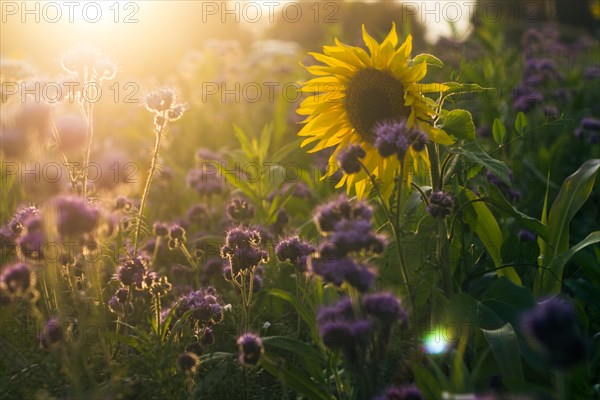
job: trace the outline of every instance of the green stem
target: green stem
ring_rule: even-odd
[[[88,124],[88,131],[89,135],[85,153],[83,168],[83,180],[82,185],[83,198],[87,200],[87,185],[89,168],[88,167],[91,151],[91,147],[93,139],[94,130],[93,129],[93,105],[88,103],[87,112],[87,116],[86,120]]]
[[[151,183],[156,169],[160,145],[161,140],[163,131],[165,124],[166,119],[165,117],[166,111],[164,111],[162,117],[162,121],[161,125],[159,129],[156,133],[156,140],[154,150],[153,150],[151,166],[149,172],[148,178],[147,178],[140,205],[138,212],[134,234],[134,254],[137,253],[138,246],[139,240],[139,234],[141,226],[143,215],[143,211],[149,194],[150,188]]]
[[[431,167],[431,182],[433,190],[437,191],[441,190],[442,186],[442,180],[440,175],[439,162],[439,148],[437,144],[430,142],[426,145],[428,150]]]
[[[363,163],[359,161],[359,163],[369,178],[383,207],[385,213],[392,228],[392,232],[396,243],[396,247],[402,276],[411,305],[413,318],[416,324],[417,315],[415,298],[414,298],[407,271],[402,254],[400,232],[399,227],[396,223],[389,209],[386,204],[386,202],[379,189],[373,177]],[[398,184],[402,185],[402,175]],[[398,198],[401,194],[399,188],[398,190]]]

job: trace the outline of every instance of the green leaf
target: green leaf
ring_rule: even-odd
[[[301,363],[314,379],[324,382],[327,381],[322,372],[327,366],[327,359],[325,354],[315,345],[311,345],[294,338],[282,336],[271,336],[262,338],[266,351],[270,352],[277,349],[284,350],[293,354],[297,357],[296,359]]]
[[[271,289],[268,293],[273,296],[281,299],[286,301],[292,305],[296,310],[300,316],[306,323],[311,329],[316,330],[316,320],[313,312],[295,296],[288,292],[280,289]]]
[[[524,134],[526,130],[528,127],[528,123],[526,115],[522,112],[519,112],[516,118],[515,123],[515,127],[516,131],[520,134]]]
[[[444,92],[444,97],[448,97],[448,96],[460,93],[466,93],[486,91],[490,90],[494,90],[494,88],[486,88],[481,86],[477,84],[469,84],[454,82],[447,82],[443,83],[450,88]]]
[[[507,279],[503,277],[493,282],[483,295],[482,302],[497,314],[501,318],[505,321],[509,322],[514,325],[518,324],[522,311],[533,307],[536,303],[535,299],[530,289],[525,287],[516,285]]]
[[[451,111],[445,116],[443,128],[446,132],[458,138],[472,141],[475,140],[475,125],[474,125],[471,113],[465,110],[459,110],[461,109]]]
[[[415,65],[420,63],[425,62],[430,65],[433,65],[441,68],[444,65],[442,61],[436,57],[430,54],[423,53],[418,55],[413,59],[413,64]]]
[[[421,366],[417,364],[412,366],[412,371],[417,385],[424,399],[429,399],[440,398],[442,389],[438,381],[428,370]]]
[[[506,323],[500,318],[487,306],[466,293],[456,293],[450,300],[445,310],[446,320],[446,327],[444,334],[446,340],[455,339],[459,339],[462,335],[461,331],[465,326],[469,328],[474,326],[489,329],[496,329]]]
[[[492,258],[497,271],[498,276],[505,276],[517,285],[521,285],[521,280],[513,267],[502,267],[501,248],[503,241],[502,233],[494,216],[486,205],[480,201],[472,203],[465,207],[466,213],[466,221],[479,238]],[[469,202],[479,198],[471,191],[466,188],[463,192]]]
[[[586,247],[600,242],[600,231],[595,231],[590,234],[583,240],[567,251],[554,257],[547,268],[549,272],[547,275],[547,281],[543,287],[542,290],[544,294],[557,293],[560,291],[560,286],[562,279],[564,268],[567,263],[577,252]]]
[[[291,153],[296,149],[300,148],[300,144],[305,138],[298,138],[283,146],[278,150],[274,153],[270,160],[272,162],[278,163],[282,161]]]
[[[569,245],[569,226],[572,219],[587,200],[593,188],[596,176],[600,168],[600,158],[587,161],[574,173],[564,181],[557,197],[553,203],[548,216],[549,239],[544,253],[543,266],[539,271],[534,289],[537,295],[542,296],[559,292],[562,279],[562,270],[569,257],[565,260],[560,260],[555,263],[552,262],[556,255],[567,252]]]
[[[533,232],[539,237],[545,240],[548,238],[548,227],[540,221],[519,211],[512,205],[508,201],[504,196],[499,188],[493,184],[488,187],[489,196],[485,203],[491,204],[498,210],[517,219],[523,226]]]
[[[504,162],[495,159],[490,156],[475,142],[466,143],[462,148],[450,148],[449,151],[454,154],[458,154],[464,156],[469,161],[482,166],[486,167],[489,171],[495,175],[508,185],[511,185],[509,174],[509,169]]]
[[[234,133],[240,144],[242,150],[245,154],[247,158],[251,160],[255,158],[256,156],[254,149],[254,147],[248,137],[238,125],[234,125]]]
[[[212,353],[204,354],[199,357],[201,364],[207,363],[208,362],[221,360],[226,359],[232,359],[236,357],[236,355],[232,353],[222,352],[216,352]]]
[[[329,394],[325,389],[310,379],[306,372],[287,362],[283,359],[274,359],[269,355],[265,354],[260,358],[259,365],[272,375],[280,380],[286,386],[288,386],[302,394],[308,399],[323,400],[334,400],[333,395]]]
[[[546,182],[547,182],[546,186],[546,190],[545,194],[543,207],[542,209],[541,222],[547,226],[547,222],[548,214],[547,210],[548,208],[548,203],[550,184],[550,172],[548,172]],[[539,249],[538,266],[541,267],[543,266],[543,262],[544,256],[546,249],[546,243],[548,242],[548,238],[544,239],[538,236],[536,241]]]
[[[600,167],[600,159],[586,161],[574,174],[573,174],[564,181],[560,191],[551,208],[548,217],[548,225],[550,232],[550,243],[556,252],[562,252],[567,250],[569,239],[569,224],[577,212],[587,200],[591,192],[595,182],[596,175]]]
[[[493,138],[498,145],[502,145],[504,143],[506,135],[506,129],[504,124],[499,118],[495,118],[492,129]]]
[[[523,379],[523,370],[517,337],[512,325],[507,323],[499,329],[491,330],[481,329],[486,340],[491,349],[504,379]]]

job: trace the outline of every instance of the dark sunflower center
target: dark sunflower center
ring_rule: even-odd
[[[378,122],[390,120],[400,120],[409,116],[411,108],[404,105],[404,88],[402,83],[397,80],[388,72],[370,68],[359,71],[351,79],[346,90],[345,107],[351,124],[366,141],[374,142],[375,136],[373,129]]]

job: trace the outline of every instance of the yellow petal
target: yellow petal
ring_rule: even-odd
[[[372,37],[369,34],[366,30],[366,29],[363,23],[362,28],[362,32],[363,40],[369,49],[371,55],[371,59],[373,60],[377,59],[379,46],[376,40]]]

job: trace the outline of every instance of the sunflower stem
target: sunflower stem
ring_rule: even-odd
[[[401,239],[399,226],[391,213],[381,192],[374,178],[364,164],[359,160],[357,161],[365,172],[374,188],[390,224],[392,228],[392,231],[396,245],[397,253],[401,270],[402,277],[404,282],[411,305],[413,318],[417,327],[417,315],[415,299],[413,294],[408,275],[402,254],[401,243]],[[402,185],[402,176],[401,176],[399,185]],[[400,197],[400,188],[399,190],[398,197]],[[403,175],[401,171],[400,176]],[[402,167],[400,169],[402,172]],[[399,214],[398,209],[397,212]]]

